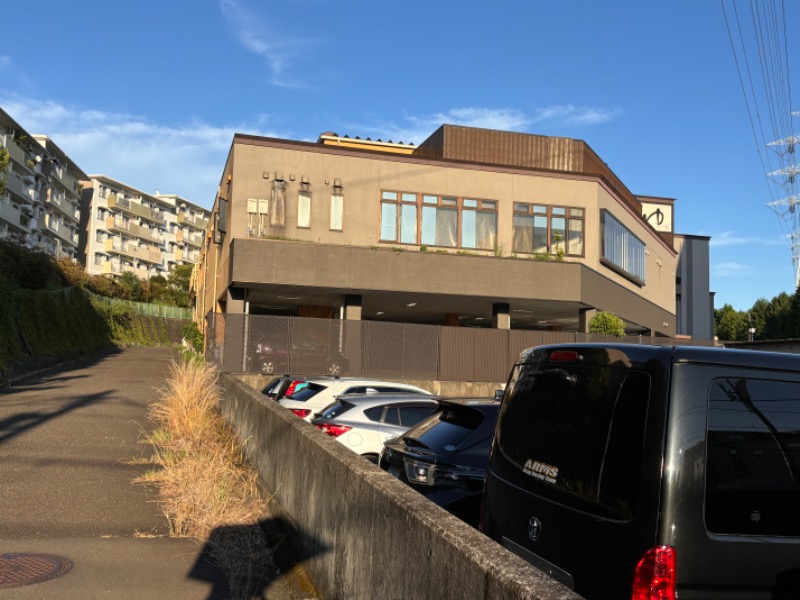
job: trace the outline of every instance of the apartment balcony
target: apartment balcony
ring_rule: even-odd
[[[130,244],[124,241],[120,242],[119,240],[110,239],[105,241],[105,251],[110,254],[116,254],[137,259],[141,261],[150,263],[161,264],[162,258],[160,249],[149,245],[136,246],[135,244]]]
[[[132,222],[125,222],[120,216],[109,216],[105,222],[106,229],[122,234],[157,243],[161,243],[162,239],[159,235],[153,235],[150,228],[144,227]]]
[[[25,183],[21,177],[15,173],[11,173],[8,175],[5,189],[16,197],[22,203],[33,203],[35,196],[34,191],[32,187]]]
[[[16,208],[9,201],[3,200],[0,203],[0,219],[13,229],[27,232],[29,230],[28,226],[30,219],[21,212],[20,208]],[[21,225],[24,219],[25,225]]]
[[[199,229],[205,230],[208,226],[209,220],[204,218],[196,217],[189,215],[185,212],[179,212],[177,215],[177,220],[178,224],[184,224],[192,226]]]
[[[46,205],[50,208],[54,209],[70,221],[79,222],[79,210],[77,205],[67,199],[65,195],[54,193],[51,189],[51,193],[47,196]]]
[[[63,223],[50,219],[48,214],[47,217],[44,229],[49,232],[53,233],[67,245],[72,246],[76,246],[78,242],[78,238],[77,234],[73,228],[69,227]]]
[[[12,161],[24,165],[27,157],[25,151],[16,143],[11,135],[0,136],[0,145],[3,145],[8,151]]]
[[[116,194],[110,194],[107,200],[108,208],[115,209],[127,214],[144,218],[151,221],[164,225],[166,223],[165,219],[152,209],[135,202],[125,199],[119,199]]]
[[[184,242],[190,245],[197,247],[201,247],[204,239],[203,235],[190,231],[181,230],[179,229],[176,233],[176,242]]]

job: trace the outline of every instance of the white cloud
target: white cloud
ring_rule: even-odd
[[[535,110],[531,115],[519,110],[508,108],[462,107],[442,112],[419,116],[408,115],[404,118],[405,124],[386,123],[374,125],[355,125],[354,128],[388,139],[418,144],[423,141],[442,124],[448,124],[491,129],[522,132],[533,125],[597,125],[605,123],[622,113],[621,109],[602,109],[577,107],[568,104],[546,107]]]
[[[263,131],[262,122],[238,124],[234,126],[216,126],[201,122],[172,125],[156,124],[140,116],[81,109],[52,102],[0,95],[0,106],[29,133],[47,135],[87,174],[103,174],[148,193],[158,192],[179,195],[190,201],[211,208],[234,133],[245,132],[257,135],[282,137],[279,133]]]
[[[294,88],[306,87],[306,85],[296,80],[288,80],[285,74],[288,66],[297,61],[309,46],[315,43],[311,40],[299,38],[294,38],[269,27],[251,11],[246,8],[240,0],[219,0],[220,9],[230,28],[241,44],[249,51],[258,56],[266,62],[268,69],[268,81],[276,86]]]
[[[719,277],[742,277],[751,275],[753,271],[751,266],[741,263],[731,262],[712,263],[712,271],[714,276]]]
[[[774,246],[783,245],[787,243],[785,236],[778,235],[767,237],[759,237],[742,235],[729,231],[725,231],[720,233],[711,235],[710,246],[715,247],[723,247],[745,245],[763,245]]]

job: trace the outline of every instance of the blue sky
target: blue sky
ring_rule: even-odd
[[[764,174],[765,149],[757,145],[748,112],[724,18],[751,10],[742,0],[669,2],[562,0],[395,2],[356,0],[142,0],[134,4],[89,0],[74,3],[41,0],[35,4],[15,2],[3,6],[4,42],[0,50],[0,105],[29,132],[47,134],[88,173],[103,173],[148,192],[176,193],[210,209],[234,132],[314,141],[322,131],[419,143],[444,122],[582,139],[588,143],[635,194],[676,198],[675,229],[681,233],[711,236],[711,285],[718,308],[727,302],[744,311],[757,299],[795,290],[787,223],[765,204],[783,196]],[[793,110],[800,111],[800,4],[786,2],[786,35]],[[800,116],[790,123],[800,133]]]

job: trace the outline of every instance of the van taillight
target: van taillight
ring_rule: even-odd
[[[637,564],[633,579],[632,600],[676,600],[676,552],[674,548],[669,546],[659,546],[648,550]]]

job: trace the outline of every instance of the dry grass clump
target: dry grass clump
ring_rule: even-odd
[[[213,557],[228,573],[232,591],[238,591],[238,597],[249,598],[250,594],[274,567],[267,541],[258,523],[265,516],[266,504],[259,491],[257,475],[246,461],[235,435],[218,411],[220,392],[214,367],[194,361],[171,363],[168,381],[158,392],[160,400],[152,406],[149,415],[158,427],[145,439],[155,447],[154,461],[160,468],[149,471],[141,480],[159,485],[160,492],[159,503],[169,522],[171,536],[193,538],[207,545]]]

